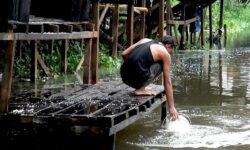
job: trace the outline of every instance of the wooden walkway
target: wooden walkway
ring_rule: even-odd
[[[94,85],[79,85],[72,87],[68,87],[67,90],[62,90],[61,92],[52,94],[44,94],[46,97],[34,98],[30,98],[25,101],[20,101],[16,99],[9,104],[9,112],[1,115],[0,119],[1,129],[10,128],[17,130],[21,127],[28,127],[30,131],[37,133],[41,132],[46,132],[57,131],[57,133],[64,133],[73,132],[76,137],[100,137],[92,139],[99,143],[103,143],[97,149],[115,149],[115,136],[117,132],[123,129],[142,117],[145,112],[149,112],[163,103],[162,99],[164,90],[163,86],[151,84],[150,86],[157,96],[135,96],[133,93],[133,89],[124,84],[120,81],[111,81],[109,82],[101,82]],[[20,134],[27,134],[28,128],[25,132]],[[79,130],[71,130],[76,128]],[[13,128],[13,123],[15,124]]]

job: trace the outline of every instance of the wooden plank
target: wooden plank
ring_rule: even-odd
[[[57,124],[73,126],[87,126],[89,127],[94,126],[100,129],[100,131],[106,130],[105,133],[106,136],[111,136],[138,120],[147,113],[150,112],[159,106],[162,102],[161,98],[164,91],[163,86],[150,84],[151,88],[157,93],[157,96],[134,96],[132,93],[133,89],[124,84],[120,81],[113,81],[109,82],[105,82],[96,84],[88,87],[82,90],[78,90],[70,93],[74,93],[71,98],[70,94],[68,98],[57,102],[53,102],[47,107],[41,109],[35,113],[31,114],[13,115],[18,117],[14,120],[20,123],[43,124],[51,125],[56,123]],[[97,94],[95,93],[103,93],[108,97],[110,96],[113,101],[100,110],[95,111],[95,109],[93,113],[87,111],[91,105],[88,101],[84,101],[83,99],[74,100],[76,97],[75,93],[82,95],[82,97],[89,96],[93,98],[97,95],[99,95],[98,99],[102,98],[102,95]],[[128,102],[133,102],[127,104],[133,106],[128,109],[119,108],[122,106],[127,108],[126,103],[121,102],[122,97],[126,98]],[[77,113],[74,111],[80,111],[78,110],[83,110],[87,113]],[[109,115],[101,112],[103,111],[107,111]],[[1,117],[0,115],[0,121],[7,117]],[[113,104],[120,104],[115,107],[114,108]],[[6,118],[14,118],[10,116]],[[114,109],[109,111],[109,108]],[[96,102],[95,104],[101,104]],[[95,91],[92,93],[88,92]],[[117,109],[119,111],[114,111]],[[158,99],[155,97],[159,97]]]
[[[99,36],[97,31],[85,31],[83,32],[64,33],[27,33],[29,34],[23,33],[0,33],[0,40],[41,40],[62,39],[73,39],[96,38]]]

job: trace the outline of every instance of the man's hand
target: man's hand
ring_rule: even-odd
[[[172,107],[170,108],[169,109],[170,117],[174,120],[178,119],[178,113],[176,109],[174,108],[176,107]]]

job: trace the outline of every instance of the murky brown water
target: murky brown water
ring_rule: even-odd
[[[177,108],[180,113],[184,113],[190,117],[192,125],[190,132],[180,133],[171,133],[161,128],[160,116],[161,108],[158,108],[133,124],[121,131],[117,133],[116,140],[116,150],[166,150],[181,149],[185,150],[196,149],[207,150],[205,149],[228,150],[243,150],[250,149],[250,122],[249,118],[250,114],[250,48],[239,48],[231,50],[196,50],[180,52],[173,54],[171,75],[173,82],[175,103]],[[20,89],[34,92],[35,94],[39,95],[41,91],[38,89],[56,89],[65,88],[65,85],[72,85],[82,83],[81,78],[82,75],[70,75],[62,78],[60,77],[35,85],[29,82],[14,82],[13,88],[16,93]],[[113,75],[112,71],[104,71],[102,77],[105,81],[106,77],[113,78],[119,78],[119,75]]]
[[[160,115],[160,108],[149,114],[142,119],[117,134],[116,149],[121,150],[135,150],[139,149],[152,150],[162,150],[183,149],[187,150],[192,149],[198,149],[235,150],[243,150],[250,149],[250,122],[249,118],[250,114],[250,48],[240,48],[232,50],[188,51],[173,54],[172,75],[176,107],[178,111],[187,115],[190,117],[192,124],[191,131],[184,133],[171,133],[161,128]]]
[[[192,125],[190,132],[180,133],[171,133],[161,128],[160,116],[161,108],[158,108],[133,124],[116,134],[116,150],[171,150],[175,149],[188,150],[194,149],[205,150],[209,149],[224,150],[245,150],[250,149],[250,122],[249,118],[250,114],[250,48],[248,43],[248,47],[236,48],[224,50],[198,50],[178,52],[174,53],[172,59],[173,60],[171,76],[173,81],[175,104],[178,111],[187,115],[190,117]],[[56,89],[65,88],[65,84],[77,84],[82,83],[82,75],[77,74],[64,77],[59,77],[37,85],[27,82],[14,82],[13,87],[16,93],[20,89],[35,93],[35,95],[39,95],[41,91],[38,89]],[[101,72],[101,78],[105,79],[106,77],[113,78],[119,78],[119,76],[107,71]]]

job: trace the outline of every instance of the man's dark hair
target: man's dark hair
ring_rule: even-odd
[[[173,46],[173,47],[177,47],[177,43],[175,39],[176,38],[174,38],[171,36],[167,35],[163,37],[160,41],[162,43],[165,45],[165,44],[169,44]]]

